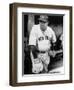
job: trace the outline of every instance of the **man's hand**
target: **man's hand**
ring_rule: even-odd
[[[49,56],[55,57],[56,53],[56,51],[52,50],[54,51],[51,50],[49,51],[48,52]]]
[[[42,63],[40,62],[42,61],[38,58],[34,59],[33,60],[34,64]]]

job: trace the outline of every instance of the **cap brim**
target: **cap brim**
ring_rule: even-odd
[[[49,20],[46,20],[39,18],[39,21],[43,22],[47,22]]]

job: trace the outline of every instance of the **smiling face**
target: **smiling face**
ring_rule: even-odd
[[[47,29],[48,23],[49,22],[39,21],[40,27],[41,30],[44,31]]]

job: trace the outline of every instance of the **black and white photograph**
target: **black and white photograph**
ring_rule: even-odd
[[[31,4],[30,4],[15,3],[10,5],[10,85],[15,86],[20,86],[33,85],[52,84],[67,83],[71,83],[72,81],[72,7],[68,6],[47,5]]]
[[[51,14],[35,14],[31,13],[25,14],[27,13],[22,13],[22,19],[23,23],[22,28],[23,32],[22,30],[22,59],[23,65],[22,70],[24,71],[22,71],[24,75],[27,74],[42,74],[46,73],[47,74],[64,74],[63,56],[63,15]]]

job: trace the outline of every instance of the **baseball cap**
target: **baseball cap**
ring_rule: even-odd
[[[47,22],[48,20],[48,16],[46,15],[40,15],[39,21],[43,22]]]

